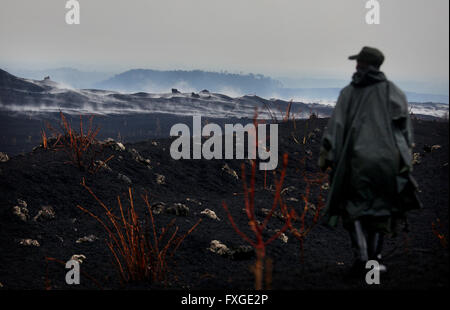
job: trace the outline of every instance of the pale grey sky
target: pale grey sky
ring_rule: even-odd
[[[121,1],[103,0],[79,0],[81,8],[81,25],[69,25],[65,23],[65,0],[0,0],[0,67],[5,68],[39,69],[69,66],[84,70],[107,70],[116,72],[133,68],[227,70],[231,72],[260,73],[276,77],[345,78],[353,72],[354,62],[348,61],[347,56],[358,52],[363,45],[379,47],[385,54],[387,60],[382,68],[390,79],[417,82],[433,85],[430,89],[448,94],[449,66],[449,0],[380,0],[380,25],[366,25],[365,20],[365,0],[125,0]]]

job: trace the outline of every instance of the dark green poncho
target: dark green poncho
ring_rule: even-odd
[[[324,132],[319,162],[321,169],[332,167],[331,184],[326,207],[326,217],[330,225],[334,226],[339,216],[343,217],[344,221],[350,221],[367,216],[389,219],[403,217],[406,211],[420,207],[416,194],[416,184],[410,174],[412,170],[412,157],[413,135],[406,97],[398,87],[388,80],[382,72],[370,66],[368,70],[355,72],[352,83],[342,90],[333,113]]]

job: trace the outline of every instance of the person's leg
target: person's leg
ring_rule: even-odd
[[[351,234],[353,239],[353,242],[357,251],[357,259],[358,259],[362,262],[367,262],[368,258],[368,249],[366,237],[365,232],[363,228],[363,226],[360,220],[356,220],[353,224],[353,230]]]
[[[358,220],[347,223],[346,227],[349,232],[350,237],[351,241],[353,254],[354,258],[354,262],[350,272],[353,275],[359,275],[365,271],[365,266],[368,259],[368,251],[366,238],[364,230],[360,220]]]
[[[369,260],[376,260],[379,264],[380,271],[387,271],[386,265],[383,265],[381,252],[382,252],[384,238],[384,234],[390,222],[388,217],[376,217],[372,218],[367,228],[368,236],[368,256]]]
[[[368,255],[369,259],[377,260],[381,260],[381,254],[384,238],[384,234],[381,232],[374,231],[370,231],[368,235]]]

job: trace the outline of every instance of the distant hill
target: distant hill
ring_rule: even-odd
[[[339,95],[341,88],[335,87],[309,87],[287,88],[278,80],[258,74],[235,74],[220,72],[209,72],[200,70],[186,71],[179,70],[169,71],[165,71],[146,69],[133,69],[114,76],[104,81],[94,84],[94,88],[101,89],[125,92],[139,92],[162,93],[169,91],[172,88],[176,88],[183,92],[198,92],[203,89],[207,89],[214,92],[226,94],[234,97],[249,94],[253,94],[264,97],[276,97],[280,99],[289,100],[291,99],[312,102],[331,101],[336,101]],[[428,94],[405,91],[410,102],[432,102],[449,104],[449,95]]]
[[[38,70],[15,70],[10,72],[18,76],[22,76],[31,79],[40,80],[49,75],[51,79],[78,89],[89,88],[93,88],[95,83],[102,81],[112,76],[112,73],[92,71],[83,71],[76,69],[68,67],[61,68]]]
[[[162,92],[166,92],[172,88],[180,88],[181,91],[189,92],[193,91],[197,92],[206,89],[215,92],[223,93],[227,91],[237,94],[257,94],[261,96],[265,96],[282,87],[281,82],[259,74],[237,74],[222,72],[209,72],[200,70],[186,71],[181,70],[165,71],[146,69],[133,69],[114,76],[102,82],[94,84],[96,88],[132,92],[151,92],[155,93]]]
[[[4,94],[11,91],[17,89],[33,92],[41,92],[45,89],[33,83],[27,81],[23,79],[18,78],[4,70],[0,69],[0,93]]]

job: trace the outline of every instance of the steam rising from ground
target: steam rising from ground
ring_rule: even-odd
[[[163,113],[186,116],[197,115],[214,118],[253,118],[257,109],[259,118],[268,119],[275,117],[280,120],[285,116],[287,107],[292,99],[291,116],[298,118],[306,118],[313,112],[325,117],[331,115],[335,102],[330,100],[312,100],[308,98],[290,98],[286,100],[275,99],[282,97],[275,93],[270,100],[265,99],[252,95],[244,95],[241,90],[225,86],[220,93],[211,93],[207,91],[196,92],[186,81],[178,83],[173,87],[184,91],[182,92],[167,93],[153,85],[148,85],[148,89],[151,93],[142,92],[130,94],[113,91],[86,89],[79,90],[67,85],[48,80],[39,81],[23,79],[28,82],[43,88],[44,92],[28,92],[21,89],[10,90],[15,94],[4,98],[0,97],[0,109],[22,113],[42,113],[62,111],[69,114],[89,113],[96,114]],[[442,117],[448,114],[448,105],[436,103],[410,103],[412,113]]]

